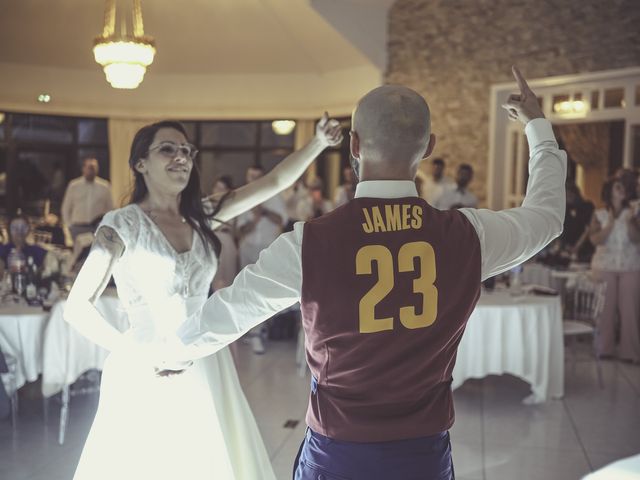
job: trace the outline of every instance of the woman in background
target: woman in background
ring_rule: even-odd
[[[605,358],[616,356],[616,328],[619,314],[620,328],[620,342],[617,355],[620,359],[640,364],[640,325],[638,319],[640,315],[640,251],[637,244],[640,239],[640,233],[635,225],[624,184],[618,179],[614,178],[607,181],[603,186],[602,195],[605,207],[594,212],[589,230],[590,240],[596,247],[591,263],[595,278],[605,281],[607,285],[604,309],[600,319],[598,352]]]

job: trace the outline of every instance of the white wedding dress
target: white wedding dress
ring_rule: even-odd
[[[227,349],[198,361],[183,374],[164,378],[156,377],[152,367],[132,348],[129,352],[111,352],[104,365],[98,410],[75,474],[74,480],[161,480],[166,479],[275,480],[270,461],[251,411],[241,388],[231,356]],[[125,333],[138,343],[171,347],[177,340],[174,332],[189,316],[198,314],[206,298],[217,264],[213,250],[208,255],[200,238],[194,231],[191,251],[178,254],[159,229],[137,205],[133,204],[106,214],[101,224],[113,228],[124,241],[125,250],[113,273],[121,302],[128,313],[131,328]]]

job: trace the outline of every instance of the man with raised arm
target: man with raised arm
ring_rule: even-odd
[[[566,154],[560,150],[535,96],[518,70],[513,69],[520,91],[504,105],[511,119],[523,122],[530,147],[529,180],[526,197],[521,207],[499,212],[471,209],[439,211],[418,197],[413,179],[419,162],[433,151],[436,137],[431,133],[429,106],[419,94],[405,87],[388,85],[374,89],[361,99],[353,114],[350,147],[361,177],[353,201],[315,220],[296,224],[293,232],[283,234],[261,254],[257,263],[242,270],[230,288],[217,292],[206,302],[199,323],[182,332],[185,343],[199,355],[220,349],[278,311],[300,300],[306,339],[307,360],[313,377],[306,421],[308,429],[294,468],[294,479],[344,478],[355,479],[450,479],[454,477],[448,431],[455,422],[451,386],[457,349],[467,322],[479,298],[481,281],[527,260],[561,233],[565,206]]]

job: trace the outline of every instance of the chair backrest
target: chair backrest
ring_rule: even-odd
[[[599,317],[604,307],[606,288],[606,282],[596,280],[587,274],[584,274],[577,278],[573,296],[573,303],[571,310],[571,319],[587,323],[596,326]]]
[[[52,233],[50,232],[45,231],[41,230],[34,230],[33,233],[33,238],[35,243],[38,244],[51,244],[52,240]]]

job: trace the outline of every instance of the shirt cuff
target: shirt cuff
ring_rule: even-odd
[[[528,122],[525,127],[525,134],[527,138],[529,146],[529,150],[532,151],[537,146],[546,141],[556,142],[551,123],[545,118],[537,118]]]

